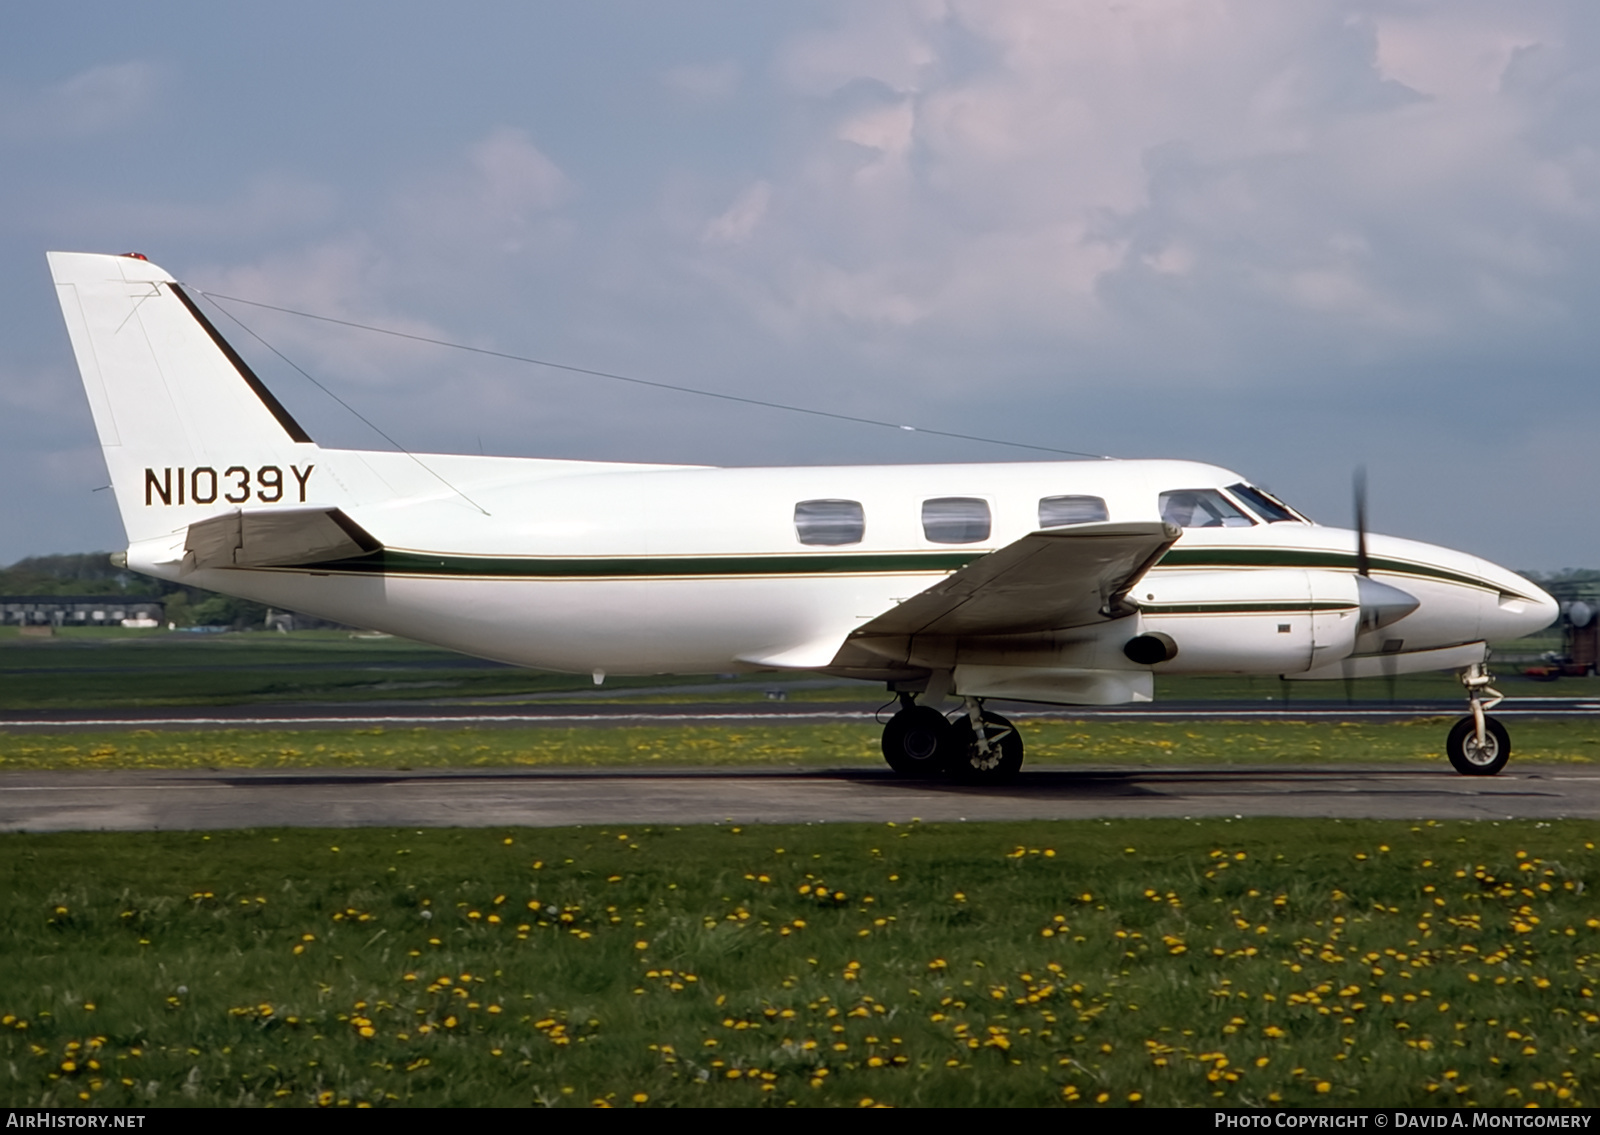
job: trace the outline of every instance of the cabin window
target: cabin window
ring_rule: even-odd
[[[1063,495],[1042,498],[1039,502],[1039,527],[1045,528],[1104,521],[1108,520],[1108,512],[1104,499],[1093,496]]]
[[[981,498],[957,497],[925,499],[922,508],[922,521],[925,537],[931,542],[949,544],[962,544],[983,541],[989,537],[991,528],[990,510],[987,501]]]
[[[1184,528],[1247,527],[1255,523],[1215,489],[1172,490],[1161,494],[1159,499],[1160,515],[1165,522]]]
[[[1265,491],[1244,483],[1239,483],[1228,487],[1228,492],[1243,502],[1250,510],[1269,523],[1290,522],[1303,522],[1304,518],[1300,516],[1282,502]]]
[[[856,544],[864,538],[864,508],[858,501],[837,499],[799,501],[794,508],[794,525],[799,542],[806,545],[833,546]]]

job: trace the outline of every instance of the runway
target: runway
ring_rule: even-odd
[[[1026,772],[1010,785],[995,789],[899,779],[886,770],[852,769],[809,772],[697,770],[452,770],[408,772],[375,770],[37,772],[0,774],[0,831],[207,830],[242,828],[388,826],[433,827],[503,827],[632,824],[885,822],[1158,817],[1280,816],[1397,819],[1600,819],[1600,770],[1529,764],[1492,778],[1466,778],[1441,769],[1346,766],[1214,769],[1048,769]]]
[[[351,728],[510,728],[587,726],[736,725],[872,722],[876,716],[874,704],[813,702],[716,703],[584,702],[522,706],[390,702],[371,705],[257,705],[224,707],[94,710],[0,711],[0,732],[57,732],[147,729],[178,730],[233,728],[301,730]],[[1309,701],[1300,704],[1224,702],[1172,702],[1102,707],[1051,707],[991,700],[989,707],[1016,720],[1165,721],[1169,720],[1398,721],[1461,716],[1466,709],[1463,699],[1449,701],[1396,703]],[[1600,719],[1600,702],[1593,698],[1510,698],[1492,712],[1504,718]]]

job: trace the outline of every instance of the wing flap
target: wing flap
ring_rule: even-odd
[[[265,510],[238,510],[189,525],[185,546],[185,563],[189,568],[254,567],[306,565],[363,555],[380,549],[382,545],[338,508],[289,508]]]
[[[1069,628],[1126,613],[1122,603],[1128,591],[1181,535],[1181,529],[1159,522],[1087,524],[1037,531],[971,563],[860,627],[855,636],[890,635],[960,636]]]

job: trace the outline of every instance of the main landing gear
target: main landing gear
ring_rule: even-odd
[[[1495,775],[1505,767],[1511,752],[1508,731],[1498,719],[1487,716],[1486,711],[1499,704],[1504,696],[1490,686],[1493,678],[1483,663],[1475,663],[1460,675],[1460,680],[1467,691],[1470,713],[1455,723],[1446,740],[1446,754],[1456,771],[1464,775]]]
[[[968,783],[988,784],[1001,783],[1014,777],[1023,763],[1024,749],[1020,734],[1005,717],[983,710],[981,699],[964,697],[964,712],[953,721],[934,708],[916,705],[912,693],[900,693],[901,709],[885,725],[881,743],[886,762],[902,776],[950,775]]]

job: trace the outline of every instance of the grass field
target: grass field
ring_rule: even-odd
[[[881,765],[878,726],[866,723],[763,726],[683,726],[496,729],[452,728],[289,730],[148,731],[39,734],[0,732],[0,771],[55,769],[377,767],[381,768],[658,766],[833,767]],[[1169,766],[1328,763],[1430,763],[1446,768],[1442,752],[1445,720],[1382,723],[1022,721],[1028,767],[1075,765]],[[1590,763],[1600,759],[1600,738],[1586,721],[1529,721],[1513,723],[1514,761]]]
[[[0,1101],[8,1105],[966,1105],[1593,1105],[1600,1076],[1596,823],[1409,823],[1251,820],[653,829],[301,831],[0,836]]]
[[[578,678],[504,667],[402,639],[353,637],[346,632],[190,634],[143,631],[68,630],[51,639],[22,639],[12,627],[0,639],[0,709],[214,705],[293,701],[351,701],[450,696],[497,697],[534,694],[555,689],[580,688]]]
[[[1167,1106],[1297,1104],[1593,1106],[1600,1078],[1596,823],[1433,824],[1251,820],[852,826],[0,835],[0,1102],[10,1106],[733,1105]],[[489,666],[407,642],[325,634],[180,636],[123,632],[28,641],[0,634],[0,708],[594,696],[586,680]],[[828,725],[0,734],[0,771],[68,768],[881,765],[876,726]],[[1443,721],[1379,724],[1024,722],[1030,766],[1417,762],[1442,767]],[[1600,742],[1582,722],[1514,722],[1515,761],[1593,762]],[[1457,697],[1448,675],[1290,688],[1291,699]],[[1163,681],[1159,697],[1281,699],[1282,683],[1243,679]],[[726,683],[714,697],[673,693],[670,680],[640,679],[603,692],[623,700],[759,700],[762,679]],[[1595,696],[1600,684],[1505,682],[1506,692]],[[872,696],[864,687],[805,691],[820,700]]]

